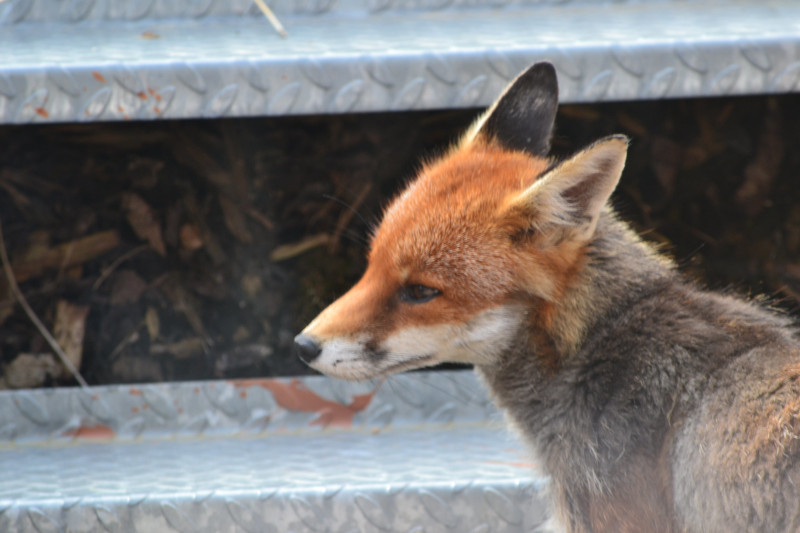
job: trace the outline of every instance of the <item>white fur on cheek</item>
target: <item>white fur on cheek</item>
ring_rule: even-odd
[[[526,315],[522,305],[501,305],[478,314],[465,325],[467,332],[460,344],[459,348],[468,351],[473,359],[469,362],[477,364],[488,364],[494,362],[511,344]]]
[[[391,334],[380,346],[388,354],[379,366],[384,369],[401,365],[407,359],[411,368],[442,362],[462,362],[476,364],[489,364],[495,361],[502,351],[508,347],[524,316],[522,309],[514,305],[503,305],[481,312],[466,323],[423,326],[404,329]],[[419,359],[422,364],[414,365],[413,359]]]
[[[424,326],[402,329],[391,334],[380,345],[382,355],[376,356],[367,353],[365,346],[370,339],[364,336],[352,340],[337,338],[323,341],[321,353],[309,366],[328,376],[349,380],[362,380],[374,378],[381,375],[428,366],[443,362],[459,362],[484,365],[493,363],[510,344],[525,317],[524,311],[517,305],[504,305],[481,312],[465,323]]]

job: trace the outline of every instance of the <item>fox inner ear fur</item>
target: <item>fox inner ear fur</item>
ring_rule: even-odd
[[[580,241],[588,241],[594,234],[600,214],[620,179],[627,155],[628,138],[623,135],[615,135],[601,139],[567,160],[554,167],[521,193],[512,197],[506,205],[506,212],[522,219],[518,221],[537,231],[554,236],[565,235]],[[563,231],[552,231],[558,227]]]
[[[548,154],[553,127],[558,104],[558,88],[556,72],[552,64],[545,62],[541,62],[533,65],[515,79],[493,105],[476,122],[464,138],[464,142],[470,142],[482,136],[487,142],[496,142],[506,149],[524,151],[536,156],[544,157]]]

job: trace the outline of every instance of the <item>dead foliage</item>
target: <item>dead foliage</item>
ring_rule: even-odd
[[[146,123],[1,127],[4,163],[0,175],[0,214],[13,272],[30,305],[90,383],[107,383],[301,374],[307,371],[291,354],[292,338],[299,328],[356,280],[363,268],[370,229],[388,199],[418,167],[420,157],[431,157],[447,148],[477,113],[469,111]],[[800,194],[794,180],[800,169],[800,154],[790,143],[800,136],[797,103],[791,96],[685,101],[646,102],[562,107],[553,146],[563,156],[604,135],[624,132],[632,137],[628,166],[615,202],[620,211],[679,260],[684,269],[715,287],[766,295],[795,312],[800,291]],[[14,300],[4,276],[0,278],[0,388],[68,384],[70,380],[46,343]]]

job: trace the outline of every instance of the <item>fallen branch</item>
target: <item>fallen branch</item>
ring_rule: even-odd
[[[20,290],[10,264],[3,236],[2,225],[0,222],[0,258],[7,281],[13,295],[35,327],[48,343],[53,351],[80,385],[84,389],[88,389],[88,384],[81,375],[77,368],[73,364],[66,355],[57,342],[36,315]]]

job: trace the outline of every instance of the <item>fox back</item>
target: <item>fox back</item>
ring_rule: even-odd
[[[628,142],[622,135],[602,139],[562,162],[547,156],[558,102],[557,76],[551,64],[537,63],[521,74],[445,156],[424,166],[414,181],[391,203],[371,241],[367,271],[358,283],[311,322],[295,340],[299,356],[317,371],[354,381],[445,362],[473,363],[495,399],[550,476],[555,519],[568,532],[665,532],[800,531],[800,345],[789,319],[751,302],[697,288],[617,217],[607,203],[622,174]]]

